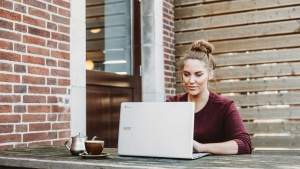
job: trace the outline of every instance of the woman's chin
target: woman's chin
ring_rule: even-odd
[[[189,90],[189,94],[194,96],[199,94],[199,91],[193,90]]]

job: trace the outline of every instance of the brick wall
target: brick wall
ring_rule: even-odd
[[[165,78],[165,96],[167,99],[170,95],[171,96],[175,95],[176,91],[175,90],[175,52],[175,40],[174,35],[175,37],[174,20],[174,4],[173,0],[164,0],[163,3],[163,34],[164,54],[164,66],[165,72],[164,70]]]
[[[0,149],[33,145],[63,145],[63,142],[70,137],[70,107],[69,102],[70,98],[68,89],[70,85],[70,1],[66,0],[0,0]]]

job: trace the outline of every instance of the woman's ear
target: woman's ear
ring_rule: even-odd
[[[214,70],[211,70],[209,73],[209,81],[212,80],[214,74]]]

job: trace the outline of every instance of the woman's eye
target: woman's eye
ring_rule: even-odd
[[[184,74],[185,77],[188,77],[190,75],[188,74]]]
[[[202,76],[202,74],[196,74],[197,78],[198,77]]]

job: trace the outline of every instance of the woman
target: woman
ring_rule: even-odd
[[[237,109],[232,101],[226,98],[220,96],[208,90],[208,83],[213,77],[214,71],[216,64],[212,56],[213,46],[208,42],[204,40],[198,40],[192,44],[190,51],[184,57],[181,61],[179,68],[182,73],[182,81],[187,90],[186,94],[176,96],[168,98],[167,101],[172,102],[184,102],[186,101],[195,103],[194,141],[193,146],[195,152],[208,152],[214,154],[251,154],[251,141],[249,136],[247,133],[242,120]]]

